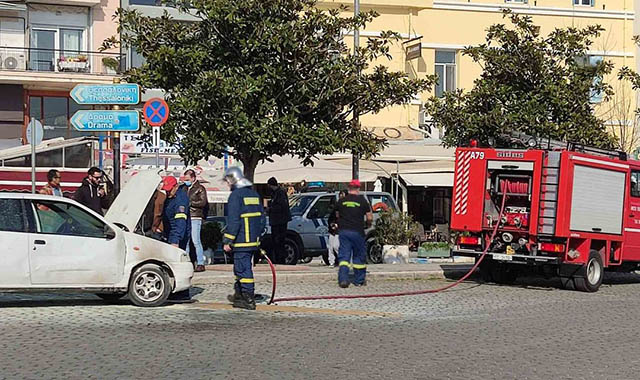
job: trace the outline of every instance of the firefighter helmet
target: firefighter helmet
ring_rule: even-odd
[[[235,166],[228,168],[225,173],[224,180],[231,185],[240,188],[245,187],[252,186],[252,182],[245,178],[241,169]]]

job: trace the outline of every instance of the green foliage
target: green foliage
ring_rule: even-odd
[[[377,243],[381,245],[409,245],[412,240],[416,235],[418,231],[418,223],[414,221],[412,216],[404,213],[393,210],[389,210],[381,213],[375,225],[375,238]]]
[[[571,27],[556,29],[544,38],[539,35],[539,27],[535,26],[530,17],[514,14],[505,10],[503,15],[511,21],[511,28],[501,23],[488,27],[485,44],[464,49],[463,54],[470,57],[482,66],[483,71],[471,90],[465,93],[459,91],[447,93],[442,99],[432,98],[425,105],[436,125],[445,128],[444,144],[448,146],[467,145],[472,138],[485,145],[494,139],[496,146],[508,146],[512,143],[503,136],[516,132],[521,132],[529,135],[581,143],[607,148],[613,145],[612,137],[607,133],[603,121],[594,115],[590,101],[591,93],[601,93],[606,101],[613,93],[611,86],[601,79],[612,71],[613,63],[604,60],[593,66],[585,63],[585,58],[593,41],[604,30],[599,26],[591,26],[584,28]]]
[[[118,60],[112,57],[105,57],[101,59],[104,66],[111,69],[115,71],[118,71],[120,67],[120,64]]]
[[[123,44],[133,47],[147,60],[143,66],[128,72],[126,79],[146,87],[164,89],[172,114],[163,132],[163,138],[171,141],[182,135],[180,155],[191,163],[210,155],[221,157],[230,146],[233,156],[244,164],[246,175],[251,179],[257,163],[274,155],[295,155],[306,165],[315,155],[351,151],[367,157],[383,149],[385,141],[360,128],[353,117],[356,106],[359,114],[376,113],[388,106],[408,103],[419,92],[429,89],[434,81],[433,76],[418,80],[410,79],[402,72],[391,72],[384,66],[371,66],[379,58],[389,58],[389,46],[397,40],[398,34],[385,32],[378,38],[371,38],[353,56],[342,38],[342,32],[364,27],[377,16],[374,11],[364,12],[358,17],[340,17],[340,10],[320,10],[315,7],[317,0],[175,0],[166,2],[191,15],[196,22],[176,22],[166,13],[160,18],[145,17],[134,10],[119,10],[117,14]],[[112,38],[103,44],[103,48],[113,47],[117,42]]]
[[[214,250],[217,248],[218,244],[222,242],[223,236],[222,230],[220,224],[216,222],[206,222],[202,224],[201,233],[201,240],[204,249],[210,248]]]
[[[426,250],[446,250],[450,249],[450,244],[446,242],[425,242],[421,244],[421,247],[425,249]]]

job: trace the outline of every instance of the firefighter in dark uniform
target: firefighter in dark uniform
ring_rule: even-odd
[[[227,205],[228,216],[226,232],[223,237],[224,251],[229,252],[233,251],[235,283],[234,288],[234,294],[228,296],[229,301],[233,303],[233,307],[254,310],[256,307],[254,295],[254,278],[252,268],[252,256],[259,251],[259,239],[266,225],[266,217],[259,196],[252,188],[252,183],[244,177],[242,171],[236,167],[230,167],[225,173],[224,181],[231,187],[231,193]]]
[[[188,188],[184,185],[179,185],[175,177],[171,176],[163,177],[162,189],[166,192],[166,198],[163,211],[163,233],[168,243],[181,249],[185,250],[190,240],[191,234],[191,226],[189,206]],[[169,299],[176,301],[186,301],[190,300],[190,295],[189,288],[185,290],[172,294]]]

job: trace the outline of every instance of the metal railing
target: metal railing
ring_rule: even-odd
[[[116,75],[122,73],[126,68],[126,55],[118,53],[109,53],[86,51],[77,51],[54,49],[28,48],[0,47],[0,71],[26,71],[91,74]]]

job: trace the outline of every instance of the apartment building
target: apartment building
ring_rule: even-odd
[[[558,27],[583,27],[596,24],[601,25],[605,30],[595,42],[588,53],[588,62],[595,62],[601,59],[611,60],[615,66],[614,72],[622,66],[637,67],[635,56],[636,47],[632,39],[635,30],[640,30],[634,23],[634,3],[628,0],[395,0],[360,0],[361,10],[375,9],[380,15],[360,34],[362,39],[377,36],[381,30],[392,30],[401,34],[403,40],[392,47],[393,60],[387,64],[394,70],[407,72],[410,76],[420,77],[430,74],[437,74],[440,79],[433,92],[421,94],[412,104],[402,107],[395,107],[377,115],[370,115],[362,118],[363,125],[382,136],[404,140],[423,139],[422,135],[414,130],[429,118],[421,114],[420,104],[431,95],[441,96],[444,92],[456,89],[470,89],[481,72],[481,66],[460,53],[464,47],[479,44],[485,41],[486,29],[492,24],[510,22],[502,17],[502,8],[508,8],[516,13],[531,16],[543,36]],[[346,4],[350,9],[344,14],[353,13],[353,0],[322,0],[319,6],[328,8]],[[618,82],[613,73],[608,80],[617,92],[635,98],[629,86]],[[603,98],[594,95],[593,101],[595,112],[604,113],[611,105],[602,104]]]
[[[69,138],[79,136],[79,132],[70,127],[69,119],[77,110],[87,106],[78,105],[69,96],[70,90],[78,83],[112,83],[113,79],[126,65],[126,59],[117,49],[103,52],[98,51],[104,39],[117,34],[116,25],[112,18],[120,4],[120,0],[2,0],[0,7],[0,149],[23,144],[26,140],[25,132],[29,122],[35,118],[43,124],[44,140],[59,137]]]

